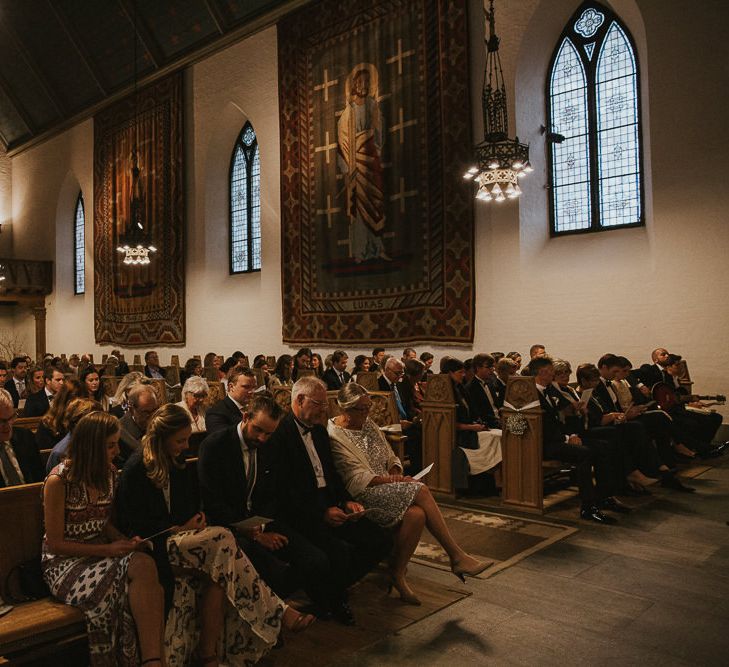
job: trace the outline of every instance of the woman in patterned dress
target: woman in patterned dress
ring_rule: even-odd
[[[390,565],[390,584],[395,587],[403,601],[417,606],[422,603],[409,586],[405,577],[407,565],[418,544],[423,527],[427,527],[449,556],[453,573],[464,581],[464,575],[475,576],[489,565],[467,554],[453,539],[440,511],[427,486],[403,474],[403,465],[394,454],[384,435],[368,415],[372,402],[366,389],[355,383],[348,383],[339,390],[336,400],[343,413],[329,421],[328,428],[333,456],[337,469],[353,499],[370,511],[368,518],[382,526],[395,528],[395,546]]]
[[[219,660],[226,665],[253,665],[276,644],[282,627],[297,632],[305,629],[314,620],[314,616],[301,614],[278,598],[262,580],[227,528],[206,525],[205,515],[199,511],[199,494],[193,467],[185,466],[184,455],[191,432],[190,417],[181,406],[169,404],[162,407],[152,416],[142,443],[142,450],[131,457],[124,468],[118,499],[118,509],[127,533],[151,536],[162,531],[167,531],[153,538],[155,560],[171,606],[165,641],[167,658],[170,665],[186,665],[194,651],[199,665],[217,665]],[[186,578],[175,578],[176,574],[192,575],[192,584]],[[190,586],[200,590],[197,596],[188,592]]]
[[[96,412],[83,417],[75,428],[66,459],[52,470],[46,480],[43,491],[45,532],[42,553],[43,576],[53,596],[63,602],[80,608],[85,616],[90,652],[90,664],[94,667],[123,667],[135,665],[164,665],[162,640],[164,620],[163,595],[152,557],[138,551],[142,540],[138,537],[128,539],[109,521],[115,493],[117,474],[112,462],[119,452],[118,444],[120,433],[118,420],[108,413]]]

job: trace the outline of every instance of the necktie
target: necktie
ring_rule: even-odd
[[[248,450],[248,464],[246,473],[247,495],[247,509],[250,510],[252,502],[251,501],[252,494],[255,482],[257,461],[256,450],[257,449],[249,447]]]
[[[302,436],[304,436],[312,432],[313,431],[313,427],[309,426],[307,426],[297,419],[295,419],[296,422],[302,432]]]
[[[391,385],[393,390],[397,407],[399,414],[402,419],[407,419],[407,414],[401,400],[397,386],[394,383]]]
[[[6,480],[8,486],[11,486],[23,484],[23,482],[11,460],[6,449],[8,445],[5,443],[0,443],[0,462],[3,468]]]

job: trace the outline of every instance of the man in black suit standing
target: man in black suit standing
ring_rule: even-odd
[[[39,452],[31,432],[24,429],[13,429],[13,423],[16,418],[16,410],[10,393],[0,388],[0,487],[12,486],[43,481],[45,475]]]
[[[392,545],[391,535],[365,518],[360,518],[364,507],[351,499],[335,469],[325,425],[327,405],[326,385],[315,377],[303,377],[292,387],[292,410],[281,422],[270,441],[275,453],[277,517],[288,526],[292,526],[308,540],[307,548],[299,550],[298,557],[318,564],[316,569],[325,568],[326,578],[309,584],[307,591],[314,601],[318,615],[325,617],[331,615],[343,624],[352,625],[355,621],[346,596],[347,588],[362,577],[391,551]]]
[[[44,389],[38,392],[31,394],[26,401],[25,407],[23,413],[25,417],[31,417],[42,416],[47,412],[54,397],[63,385],[64,378],[64,374],[51,366],[47,366],[44,371]]]
[[[351,380],[351,376],[346,370],[348,360],[348,356],[344,350],[336,350],[332,355],[332,367],[327,369],[323,374],[322,379],[326,384],[328,390],[333,391],[337,391]]]
[[[216,403],[205,414],[206,431],[210,433],[233,426],[239,423],[246,408],[257,387],[257,383],[254,373],[248,369],[242,369],[236,366],[231,369],[228,374],[228,393],[226,397]]]
[[[466,394],[469,405],[469,411],[472,418],[477,419],[490,428],[500,428],[500,423],[498,408],[490,384],[494,377],[494,371],[495,361],[491,355],[484,353],[474,355],[473,362],[474,377],[466,387]]]
[[[27,374],[27,362],[26,357],[19,356],[12,359],[10,364],[11,372],[11,376],[6,382],[4,387],[10,395],[13,401],[14,407],[17,409],[20,399],[28,397],[27,382],[26,378]]]

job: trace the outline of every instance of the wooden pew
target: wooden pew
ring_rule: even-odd
[[[455,494],[452,475],[452,459],[456,438],[456,404],[450,377],[446,375],[432,375],[428,381],[424,399],[421,404],[422,414],[422,460],[435,463],[434,467],[427,477],[426,482],[432,491],[451,496]]]
[[[265,374],[262,368],[254,368],[250,371],[252,371],[256,379],[257,387],[265,386]]]
[[[85,625],[82,613],[76,608],[46,598],[15,605],[13,610],[0,618],[0,662],[4,659],[11,665],[33,660],[38,664],[52,664],[60,645],[82,644],[85,640]],[[17,564],[39,557],[42,537],[42,506],[41,497],[42,483],[31,484],[0,489],[0,510],[4,519],[0,524],[0,590],[5,600],[18,596],[17,582],[7,579],[8,574]]]
[[[13,428],[20,428],[27,429],[35,433],[41,421],[43,416],[39,416],[35,417],[21,417],[17,418],[13,424]]]
[[[500,413],[504,427],[502,433],[502,474],[503,480],[502,503],[531,511],[544,512],[544,475],[542,455],[542,411],[534,378],[526,376],[512,376],[508,380],[505,398],[505,404]],[[511,432],[506,422],[510,419],[526,422],[526,430],[520,435]],[[524,408],[536,402],[536,406]]]
[[[225,386],[219,381],[209,381],[208,383],[209,389],[208,396],[203,402],[204,407],[206,409],[213,405],[217,402],[224,399],[226,395]]]
[[[378,385],[379,374],[376,372],[362,372],[357,374],[357,383],[369,391],[379,391],[379,383]]]

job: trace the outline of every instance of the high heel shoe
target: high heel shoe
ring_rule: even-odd
[[[467,556],[465,557],[474,563],[471,567],[462,564],[462,561],[452,563],[451,570],[455,576],[456,576],[465,584],[465,576],[475,577],[493,564],[492,562],[481,561],[471,556]]]
[[[409,586],[404,576],[402,578],[398,578],[390,573],[387,591],[388,596],[394,587],[399,594],[402,601],[413,606],[419,606],[423,603],[421,601]]]

